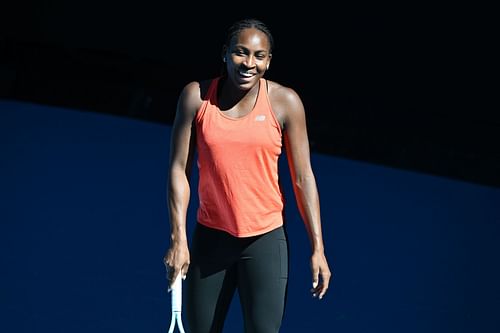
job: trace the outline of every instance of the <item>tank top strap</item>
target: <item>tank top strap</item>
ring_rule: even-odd
[[[266,110],[269,116],[273,120],[273,124],[278,130],[281,136],[281,126],[272,108],[268,93],[268,83],[266,79],[262,78],[260,80],[258,98],[256,102],[255,108],[259,110]]]
[[[203,98],[203,101],[196,115],[196,119],[199,120],[204,117],[205,112],[209,103],[212,105],[216,105],[216,97],[218,84],[220,77],[216,77],[211,80],[208,90],[206,94]]]

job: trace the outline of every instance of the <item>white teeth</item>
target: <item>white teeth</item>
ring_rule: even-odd
[[[239,74],[246,77],[250,77],[254,75],[253,74],[249,72],[247,72],[239,71]]]

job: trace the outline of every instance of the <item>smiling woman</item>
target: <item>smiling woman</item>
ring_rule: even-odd
[[[263,78],[271,63],[274,40],[265,23],[255,19],[246,19],[234,23],[229,29],[226,41],[222,48],[222,60],[225,65],[222,75],[209,80],[188,83],[179,96],[171,140],[171,151],[168,178],[168,202],[171,231],[169,248],[164,257],[171,284],[179,274],[186,278],[186,316],[190,332],[221,332],[234,292],[238,290],[242,306],[245,332],[273,333],[279,331],[284,314],[288,277],[288,241],[284,217],[284,196],[279,179],[278,162],[284,143],[297,204],[311,243],[312,296],[322,299],[328,288],[331,274],[324,250],[317,186],[311,164],[305,113],[301,98],[293,89]],[[190,195],[189,177],[195,151],[198,151],[199,182],[198,187],[199,201],[196,227],[189,248],[186,232],[186,216]]]

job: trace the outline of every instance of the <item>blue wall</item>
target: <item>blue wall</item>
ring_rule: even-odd
[[[166,332],[171,318],[162,257],[168,246],[168,226],[165,189],[170,133],[169,126],[108,115],[0,100],[0,308],[2,332],[107,332]],[[403,332],[500,332],[500,273],[498,261],[500,233],[500,189],[477,185],[322,155],[312,155],[320,193],[326,249],[334,275],[329,294],[321,301],[310,298],[309,244],[292,195],[286,165],[282,160],[284,182],[289,204],[287,210],[291,250],[290,292],[282,332]],[[225,332],[240,332],[241,317],[236,298],[228,319]],[[196,197],[194,193],[189,213],[192,230]]]

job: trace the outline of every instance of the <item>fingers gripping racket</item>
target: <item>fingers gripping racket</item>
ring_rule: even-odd
[[[182,319],[182,280],[180,272],[179,272],[170,290],[171,294],[171,307],[172,311],[170,327],[169,328],[168,333],[173,333],[177,326],[179,333],[185,333],[183,326]]]

